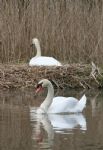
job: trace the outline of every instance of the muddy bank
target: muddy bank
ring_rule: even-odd
[[[96,78],[91,75],[92,68],[91,65],[83,64],[77,64],[65,65],[61,67],[30,67],[26,64],[20,64],[16,65],[4,64],[6,65],[0,64],[0,89],[5,88],[31,88],[35,86],[40,79],[45,78],[52,80],[55,86],[55,87],[62,88],[68,87],[69,88],[81,88],[79,87],[86,88],[95,88],[102,87],[102,80],[103,78],[101,77],[96,76]]]

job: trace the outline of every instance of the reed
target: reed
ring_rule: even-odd
[[[89,0],[91,1],[85,0],[44,0],[0,0],[0,62],[4,63],[8,63],[12,62],[15,63],[19,62],[24,62],[28,63],[30,58],[35,55],[35,50],[30,48],[30,44],[33,37],[37,37],[40,41],[43,55],[52,56],[56,57],[59,60],[66,63],[79,63],[83,62],[84,63],[88,63],[92,61],[96,62],[98,64],[102,64],[103,52],[102,48],[103,46],[103,1],[101,0]]]

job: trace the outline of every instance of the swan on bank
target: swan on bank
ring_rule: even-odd
[[[54,89],[52,84],[49,80],[45,79],[41,80],[37,85],[36,89],[36,93],[37,93],[43,89],[43,88],[47,87],[48,91],[47,96],[46,98],[40,106],[37,111],[37,113],[42,113],[40,114],[45,113],[66,113],[68,112],[73,113],[82,112],[86,105],[86,99],[87,99],[85,95],[84,94],[80,100],[79,100],[73,97],[64,97],[60,96],[58,97],[54,97]]]
[[[39,40],[37,38],[33,38],[32,41],[32,45],[35,45],[37,52],[36,56],[32,58],[31,59],[29,63],[29,66],[62,66],[62,64],[54,58],[52,57],[41,56],[41,49]]]

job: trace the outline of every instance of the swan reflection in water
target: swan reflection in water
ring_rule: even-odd
[[[40,144],[41,148],[49,148],[53,146],[53,144],[54,136],[55,132],[59,134],[72,134],[74,129],[78,129],[84,132],[85,132],[86,129],[87,131],[86,120],[83,114],[82,113],[72,114],[66,114],[62,115],[58,114],[35,114],[35,107],[31,107],[30,110],[30,119],[32,127],[33,128],[32,139],[36,141],[36,142]]]
[[[48,120],[48,115],[46,114],[38,114],[30,113],[30,119],[33,130],[32,133],[32,139],[38,143],[39,145],[40,143],[40,148],[51,149],[52,145],[53,147],[54,132],[53,127],[49,119]],[[34,147],[36,145],[35,143]]]

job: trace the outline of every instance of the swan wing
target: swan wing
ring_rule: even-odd
[[[75,111],[78,112],[82,112],[83,110],[86,106],[87,96],[86,98],[85,93],[78,102],[75,108]]]
[[[78,112],[82,112],[86,105],[86,101],[87,99],[85,95],[85,93],[81,98],[80,100],[73,98],[70,100],[69,99],[67,100],[72,104],[70,106],[72,107],[68,107],[68,105],[66,109],[69,111],[67,112],[72,112],[77,113]],[[71,101],[72,102],[70,102],[70,101]]]
[[[52,57],[48,57],[40,56],[41,57],[36,57],[35,59],[35,57],[31,59],[29,64],[43,66],[61,66],[61,63]]]
[[[48,113],[60,113],[67,112],[71,112],[72,109],[77,105],[78,101],[76,98],[70,97],[69,98],[63,97],[57,97],[53,98],[53,101],[50,107],[49,108]]]

